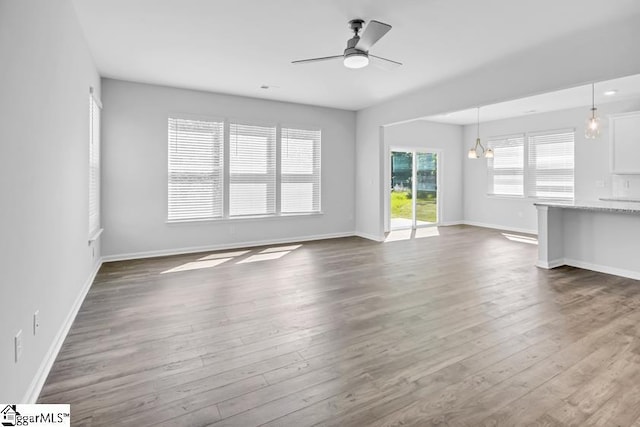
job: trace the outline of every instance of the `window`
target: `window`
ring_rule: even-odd
[[[489,139],[488,144],[494,151],[494,158],[488,160],[488,193],[492,195],[517,196],[527,196],[535,198],[554,199],[574,199],[574,130],[535,133]]]
[[[168,118],[168,221],[186,221],[254,216],[274,216],[278,215],[320,212],[321,200],[321,131],[274,126],[267,126],[178,118]]]
[[[229,216],[256,215],[267,215],[276,213],[276,128],[236,124],[230,124],[229,160]]]
[[[305,130],[286,128],[282,128],[281,157],[281,213],[295,213],[316,212],[320,211],[320,152],[321,132],[317,130]]]
[[[488,146],[492,148],[494,152],[494,157],[488,160],[488,172],[489,194],[496,195],[519,196],[524,195],[524,135],[518,135],[514,136],[491,139],[488,142]]]
[[[89,230],[89,240],[95,239],[100,230],[100,117],[101,103],[94,97],[93,90],[91,87],[89,101],[89,203],[88,210],[89,222],[88,226]]]
[[[573,199],[574,195],[574,131],[566,131],[565,132],[543,133],[529,135],[528,140],[529,149],[528,162],[529,195],[538,198],[550,198]]]
[[[223,217],[222,187],[223,183],[223,122],[170,118],[168,129],[168,220],[191,220]]]

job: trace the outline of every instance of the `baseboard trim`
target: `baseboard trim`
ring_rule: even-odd
[[[506,231],[517,232],[521,233],[537,235],[538,234],[538,230],[527,229],[523,228],[506,226],[503,225],[484,223],[472,221],[463,221],[464,224],[467,225],[479,227],[488,228]]]
[[[539,260],[536,264],[536,266],[542,268],[547,269],[551,269],[565,265],[565,260],[563,259],[558,259],[547,262]]]
[[[21,402],[28,404],[36,403],[46,380],[58,354],[81,306],[102,264],[102,258],[95,265],[93,270],[81,289],[80,293],[74,302],[70,311],[50,347],[30,385]]]
[[[461,225],[465,224],[465,222],[461,220],[459,221],[454,221],[444,222],[440,224],[437,225],[439,226],[450,226]]]
[[[103,256],[102,261],[107,262],[123,261],[128,260],[187,254],[193,253],[234,249],[248,248],[252,247],[269,245],[294,243],[308,241],[350,237],[357,235],[353,232],[343,232],[341,233],[334,233],[277,239],[254,241],[202,246],[160,250],[110,255]]]
[[[617,268],[613,267],[590,263],[588,262],[564,258],[564,264],[570,266],[599,272],[623,277],[638,280],[640,280],[640,272],[631,270]]]
[[[384,237],[376,236],[372,234],[356,231],[354,234],[355,236],[370,240],[377,242],[382,242],[384,241]]]

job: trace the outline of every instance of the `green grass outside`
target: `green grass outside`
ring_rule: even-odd
[[[412,200],[409,196],[408,192],[396,191],[391,191],[391,218],[397,218],[412,219]],[[416,199],[416,220],[430,222],[434,223],[437,222],[437,206],[435,200]]]

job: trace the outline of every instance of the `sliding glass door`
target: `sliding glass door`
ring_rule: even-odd
[[[434,152],[392,150],[391,155],[391,178],[390,211],[390,229],[414,228],[422,226],[436,225],[438,221],[438,154]]]

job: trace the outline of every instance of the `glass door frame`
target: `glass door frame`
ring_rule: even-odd
[[[401,227],[395,228],[392,230],[413,229],[427,227],[435,227],[442,224],[442,216],[441,177],[443,160],[442,162],[443,153],[441,149],[428,148],[428,146],[403,146],[389,145],[386,150],[384,173],[384,233],[392,231],[391,226],[391,201],[389,185],[391,181],[391,160],[392,152],[408,152],[412,153],[412,195],[412,225],[409,227]],[[436,223],[417,224],[416,214],[417,194],[416,188],[417,184],[417,158],[419,153],[426,154],[437,154],[436,165]]]

